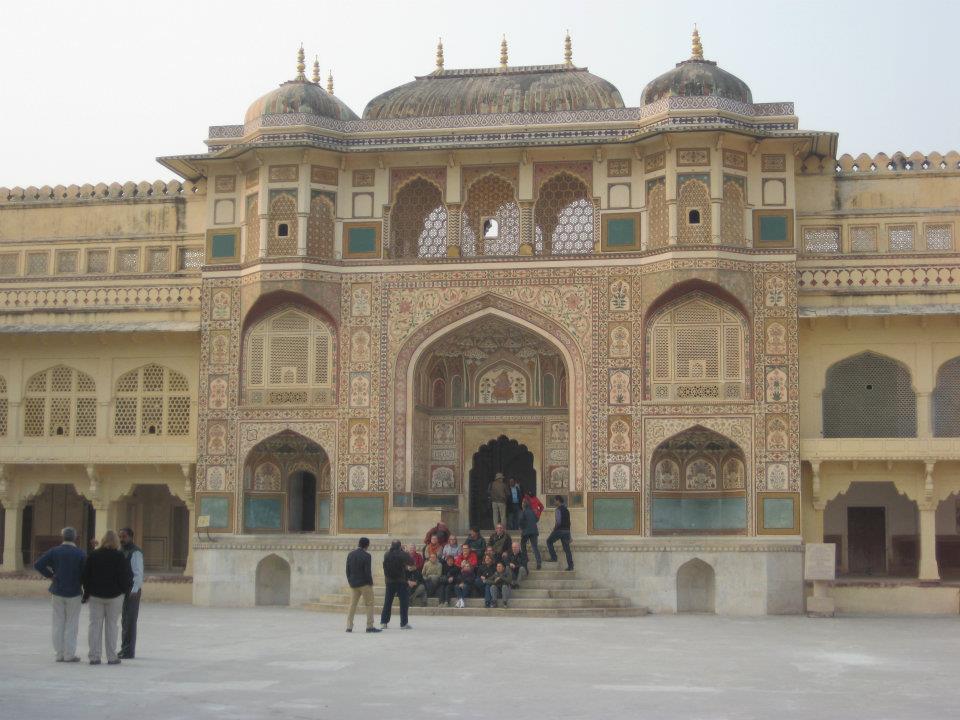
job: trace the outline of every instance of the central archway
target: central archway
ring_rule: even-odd
[[[479,447],[473,454],[471,468],[469,472],[469,516],[470,526],[485,529],[493,529],[492,507],[489,498],[489,487],[497,473],[502,473],[505,479],[515,478],[524,492],[535,495],[537,491],[537,474],[534,465],[534,456],[527,446],[502,435]]]

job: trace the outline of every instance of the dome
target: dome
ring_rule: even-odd
[[[749,87],[737,77],[719,67],[715,61],[704,60],[698,32],[694,29],[693,42],[693,52],[691,58],[677,64],[675,68],[661,75],[646,85],[642,95],[642,105],[646,105],[671,96],[716,96],[752,105],[752,94]]]
[[[382,93],[367,104],[363,114],[364,119],[389,119],[509,113],[542,113],[623,108],[624,104],[619,91],[611,83],[579,67],[557,65],[451,70],[439,69],[429,75],[418,77],[413,81]]]
[[[248,125],[267,115],[295,113],[303,113],[340,120],[354,120],[358,117],[344,102],[317,84],[304,79],[285,82],[274,90],[264,95],[252,103],[246,113],[244,122]]]
[[[619,109],[625,107],[620,93],[611,83],[573,64],[571,39],[568,33],[564,42],[564,64],[508,67],[508,51],[506,37],[501,42],[499,68],[487,68],[445,70],[442,41],[437,47],[437,66],[434,72],[387,91],[371,100],[364,109],[363,118],[371,120],[513,113],[545,113],[588,110]]]
[[[244,124],[249,126],[265,116],[289,114],[307,114],[339,120],[357,120],[357,116],[346,104],[333,94],[332,75],[328,77],[328,85],[326,90],[319,83],[319,64],[314,62],[314,74],[313,81],[308,81],[305,75],[304,55],[302,47],[298,52],[297,75],[295,79],[282,84],[277,88],[259,98],[250,105],[245,116]]]

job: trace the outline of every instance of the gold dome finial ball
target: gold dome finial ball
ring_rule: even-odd
[[[328,94],[333,95],[334,93],[334,82],[332,73],[331,69],[328,73],[327,84],[327,90]]]
[[[570,35],[567,29],[564,42],[564,65],[571,68],[573,64],[572,59],[572,43]]]
[[[507,41],[505,33],[501,40],[500,49],[500,67],[505,69],[508,65],[508,46]]]
[[[302,43],[297,53],[297,66],[296,64],[297,73],[296,80],[306,81],[305,70],[305,55]]]
[[[438,39],[438,43],[436,51],[436,70],[443,70],[444,66],[444,52],[443,48],[442,37]]]
[[[699,33],[695,23],[692,35],[692,52],[691,59],[698,60],[702,60],[704,59],[702,46]]]
[[[319,84],[321,79],[320,74],[320,70],[319,61],[317,56],[315,56],[315,60],[313,65],[313,69],[312,82],[315,84]]]

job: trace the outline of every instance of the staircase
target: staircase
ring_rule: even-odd
[[[512,594],[508,608],[485,609],[483,597],[467,599],[465,608],[455,608],[456,599],[451,607],[439,606],[437,598],[428,598],[426,607],[410,606],[410,616],[432,615],[544,617],[631,617],[647,615],[647,608],[634,606],[628,599],[618,597],[613,590],[594,581],[578,577],[576,571],[546,570],[531,570],[530,574]],[[341,593],[324,595],[304,605],[305,610],[347,614],[351,596],[345,587]],[[374,589],[376,614],[382,608],[384,596],[382,579],[378,578]],[[363,617],[364,609],[362,599],[357,615]],[[398,614],[399,602],[394,602],[394,619]]]

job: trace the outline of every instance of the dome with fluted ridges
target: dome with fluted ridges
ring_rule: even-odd
[[[298,79],[286,82],[253,102],[246,113],[244,123],[248,125],[266,116],[290,114],[308,114],[340,120],[355,120],[359,117],[341,100],[314,82]]]
[[[564,64],[552,65],[446,70],[440,69],[383,93],[370,101],[363,112],[363,119],[390,119],[509,113],[543,113],[624,108],[624,104],[619,91],[612,84],[582,68]]]
[[[648,105],[669,96],[697,97],[715,96],[747,104],[753,103],[751,90],[744,81],[719,67],[716,62],[704,59],[699,34],[694,29],[692,54],[690,59],[677,63],[675,67],[647,84],[642,93],[642,105]]]

